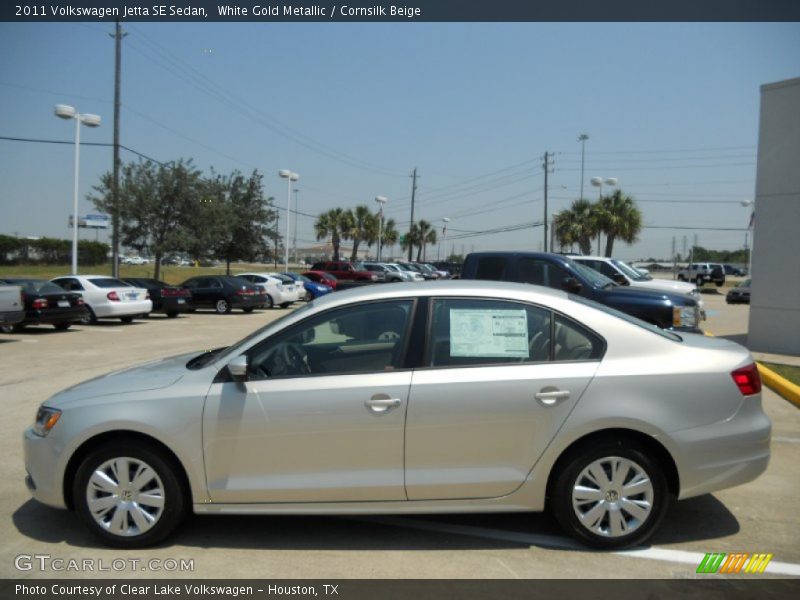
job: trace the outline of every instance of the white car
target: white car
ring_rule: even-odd
[[[395,267],[397,268],[408,277],[407,281],[418,281],[420,282],[425,280],[423,276],[420,272],[410,270],[402,265],[397,263],[386,263],[391,267]]]
[[[71,275],[52,279],[52,281],[68,291],[77,292],[82,296],[88,312],[85,323],[93,323],[99,319],[118,318],[125,323],[131,322],[135,317],[148,314],[152,309],[152,302],[146,289],[135,287],[118,279],[100,275]]]
[[[570,256],[571,259],[592,268],[616,282],[623,285],[655,291],[686,294],[695,298],[700,306],[701,314],[705,316],[705,309],[696,285],[686,282],[669,280],[655,279],[649,275],[642,274],[635,268],[620,260],[606,257],[594,256]]]
[[[137,265],[146,265],[150,263],[149,259],[139,256],[128,256],[121,259],[122,264]]]
[[[265,291],[268,301],[265,308],[271,308],[276,305],[285,308],[298,300],[300,296],[297,292],[295,282],[289,277],[274,273],[243,273],[236,276],[247,280]],[[300,284],[302,288],[302,282]]]

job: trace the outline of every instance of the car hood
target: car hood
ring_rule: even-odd
[[[83,382],[57,393],[46,402],[47,406],[61,407],[74,402],[102,396],[115,395],[165,388],[179,381],[187,372],[186,364],[192,357],[197,356],[199,352],[194,352],[154,361],[112,372]]]
[[[653,279],[645,282],[633,282],[632,287],[641,289],[686,294],[690,294],[696,289],[695,285],[691,283],[657,279]]]
[[[654,303],[664,304],[671,303],[675,306],[693,306],[697,305],[697,301],[693,298],[684,294],[672,291],[650,290],[638,287],[636,288],[619,286],[602,289],[600,291],[605,301],[625,303],[640,302]]]

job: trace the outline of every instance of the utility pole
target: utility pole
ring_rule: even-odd
[[[544,177],[544,248],[544,252],[548,252],[548,174],[552,165],[551,161],[552,157],[548,152],[545,152],[543,161]]]
[[[581,176],[580,195],[580,199],[583,200],[584,182],[584,171],[585,145],[585,141],[589,139],[588,133],[581,133],[578,138],[582,145],[581,156]]]
[[[115,34],[108,34],[115,39],[115,69],[114,104],[113,147],[113,165],[112,202],[113,206],[112,223],[112,277],[119,278],[120,219],[119,177],[120,163],[120,142],[119,137],[121,78],[121,42],[123,37],[128,34],[122,32],[119,19],[116,19]]]
[[[415,195],[417,187],[416,183],[417,177],[417,168],[415,167],[412,174],[412,185],[411,208],[411,212],[409,232],[408,259],[410,263],[413,259],[413,240],[411,234],[414,224],[415,199]]]

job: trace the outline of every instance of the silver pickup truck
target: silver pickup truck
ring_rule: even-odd
[[[0,326],[11,325],[21,322],[25,316],[25,308],[22,293],[22,288],[19,286],[0,286]]]

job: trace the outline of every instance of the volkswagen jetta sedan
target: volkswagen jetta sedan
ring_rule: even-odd
[[[670,502],[752,481],[768,464],[771,425],[761,406],[761,381],[748,350],[725,339],[667,332],[598,304],[544,287],[495,282],[450,281],[368,287],[319,298],[230,346],[153,362],[100,377],[64,390],[43,403],[24,438],[27,485],[36,499],[53,507],[74,509],[93,532],[113,546],[136,547],[154,544],[173,532],[188,512],[208,514],[356,514],[538,511],[549,508],[566,531],[588,545],[609,549],[643,542],[659,526]]]

